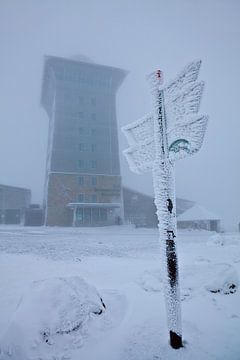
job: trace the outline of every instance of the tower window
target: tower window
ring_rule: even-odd
[[[96,144],[92,144],[91,146],[91,150],[92,152],[96,152],[97,148]]]
[[[79,96],[78,98],[78,102],[81,106],[84,102],[84,100],[83,96]]]
[[[94,113],[91,114],[91,119],[92,121],[96,121],[96,114]]]
[[[78,147],[79,147],[79,151],[85,151],[85,144],[84,143],[80,143]]]
[[[80,185],[84,185],[84,178],[85,177],[81,176],[79,177],[78,178],[78,184]]]
[[[91,197],[91,201],[94,203],[98,202],[97,201],[97,195],[95,194],[94,193]]]
[[[91,180],[92,185],[95,186],[97,185],[97,177],[95,176],[93,176]]]
[[[92,160],[91,164],[91,168],[94,169],[98,168],[97,167],[97,161],[96,160]]]
[[[85,198],[85,203],[89,203],[91,200],[90,195],[89,194],[85,194],[84,200]]]
[[[91,100],[91,105],[94,106],[96,105],[96,97],[92,97]]]
[[[78,119],[82,120],[84,117],[84,113],[82,112],[78,112],[77,115]]]
[[[84,201],[84,194],[78,194],[77,199],[78,202],[83,203]]]
[[[78,160],[78,167],[81,169],[85,168],[84,167],[84,161],[82,160]]]

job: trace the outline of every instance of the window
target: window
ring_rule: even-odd
[[[78,194],[77,201],[81,203],[85,202],[84,201],[84,194],[80,193],[82,194]]]
[[[78,178],[78,184],[80,185],[84,185],[84,178],[85,177],[81,176],[79,177]]]
[[[78,119],[82,120],[84,117],[84,113],[82,112],[78,112],[77,115]]]
[[[79,135],[83,135],[84,133],[84,128],[80,127],[78,131],[79,133]]]
[[[82,160],[78,160],[78,166],[80,169],[84,168],[84,161]]]
[[[89,194],[85,194],[85,203],[89,203],[90,201],[90,195]]]
[[[96,97],[92,97],[91,100],[91,104],[92,106],[96,106]]]
[[[79,151],[85,151],[85,144],[84,143],[80,143],[78,147],[79,147]]]
[[[91,131],[91,135],[94,136],[98,133],[97,132],[96,128],[92,128]]]
[[[94,169],[98,168],[97,167],[97,161],[96,160],[92,160],[91,164],[91,168]]]
[[[96,121],[96,114],[94,113],[91,114],[91,119],[92,121]]]
[[[92,202],[95,203],[97,202],[97,195],[95,194],[94,193],[91,197]]]
[[[93,186],[96,186],[97,184],[97,178],[95,175],[93,178],[92,176],[91,182]]]
[[[80,223],[84,222],[83,221],[83,209],[81,208],[77,208],[76,215],[76,220]]]
[[[103,208],[100,208],[100,220],[103,221],[107,221],[107,210]]]
[[[78,102],[81,106],[84,102],[84,100],[83,96],[79,96],[78,98]]]
[[[92,152],[96,152],[97,147],[96,144],[92,144],[91,146],[91,150]]]

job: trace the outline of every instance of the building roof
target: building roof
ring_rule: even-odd
[[[0,184],[0,188],[8,189],[11,190],[11,189],[14,190],[19,190],[31,192],[31,190],[26,188],[19,187],[13,186],[8,185]]]
[[[180,221],[188,221],[207,220],[217,220],[221,219],[215,214],[209,211],[203,207],[197,204],[196,204],[190,208],[180,215],[178,216],[177,220]]]
[[[48,61],[52,62],[57,61],[67,63],[75,63],[75,64],[80,66],[83,65],[89,66],[101,69],[104,69],[108,71],[112,71],[121,73],[121,75],[125,77],[127,75],[128,71],[122,69],[117,67],[95,63],[89,58],[86,56],[81,54],[81,55],[74,56],[71,58],[66,58],[59,56],[49,55],[45,55],[45,62],[49,62]]]
[[[121,206],[121,204],[117,203],[82,203],[76,202],[74,203],[69,203],[68,202],[67,207],[72,208],[77,208],[75,207],[84,208],[82,207],[87,208],[85,207],[92,208],[120,208]]]
[[[122,69],[110,66],[102,65],[94,63],[82,55],[81,54],[80,60],[75,58],[65,58],[57,56],[45,56],[43,76],[42,84],[41,101],[41,105],[45,108],[50,118],[51,112],[52,104],[54,100],[54,96],[56,85],[56,74],[63,65],[69,68],[73,68],[85,73],[86,76],[93,77],[100,73],[105,74],[105,77],[111,79],[112,86],[114,86],[115,90],[121,85],[128,72]]]
[[[179,198],[177,196],[176,200],[177,216],[181,214],[191,207],[195,204],[195,202],[190,200]],[[152,200],[153,204],[154,202],[154,195],[147,194],[133,189],[126,186],[123,186],[123,195],[129,194],[129,193],[133,195],[134,194],[138,195],[145,198],[145,199]]]

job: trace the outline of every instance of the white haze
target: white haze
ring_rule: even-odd
[[[165,79],[172,78],[185,64],[194,59],[200,58],[204,61],[199,77],[207,82],[200,112],[209,114],[210,119],[203,147],[197,155],[178,163],[176,174],[177,196],[196,201],[220,216],[226,229],[235,229],[240,219],[240,174],[239,165],[240,143],[239,106],[240,84],[240,41],[240,2],[236,0],[147,0],[140,1],[116,0],[77,0],[45,0],[37,1],[0,0],[0,155],[1,170],[0,175],[0,183],[31,188],[34,202],[42,202],[46,154],[48,123],[47,116],[40,107],[40,94],[44,55],[56,55],[66,57],[82,54],[90,58],[97,63],[119,67],[128,70],[129,74],[118,92],[117,107],[119,128],[150,111],[150,95],[145,76],[154,69],[160,68],[164,71]],[[130,173],[126,162],[121,154],[121,165],[124,184],[149,194],[153,193],[151,174],[141,176]],[[120,150],[126,148],[127,144],[122,133],[119,130]]]

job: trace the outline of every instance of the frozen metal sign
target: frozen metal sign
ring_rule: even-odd
[[[200,60],[191,63],[178,75],[176,79],[160,89],[159,70],[148,77],[151,83],[151,88],[154,95],[157,89],[162,92],[163,102],[163,111],[165,112],[166,126],[166,133],[168,140],[168,147],[169,159],[173,162],[177,160],[196,153],[201,147],[207,124],[207,116],[201,116],[197,115],[204,86],[203,82],[196,82],[200,68],[201,62]],[[137,173],[141,173],[152,170],[153,162],[156,156],[154,142],[154,115],[151,113],[144,117],[122,128],[122,129],[128,140],[130,147],[124,151],[131,170]]]
[[[122,129],[126,136],[130,146],[124,152],[131,170],[137,173],[152,171],[155,197],[155,203],[157,210],[160,243],[161,269],[163,277],[170,341],[171,346],[177,349],[182,347],[182,336],[180,294],[177,255],[177,248],[176,203],[174,179],[174,161],[196,153],[201,147],[206,129],[208,117],[204,115],[198,115],[199,108],[204,86],[204,82],[196,82],[202,61],[198,60],[191,63],[179,74],[175,80],[164,86],[162,73],[159,69],[148,76],[152,95],[153,109],[152,113],[126,126]]]

